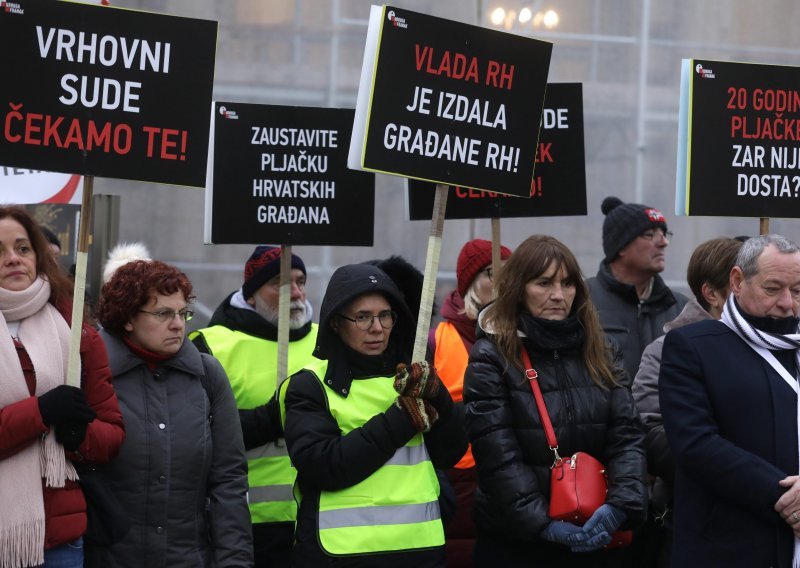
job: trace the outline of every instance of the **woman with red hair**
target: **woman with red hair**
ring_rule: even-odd
[[[216,358],[200,353],[186,337],[185,322],[191,318],[192,285],[184,274],[172,266],[153,260],[136,260],[120,266],[102,288],[97,309],[122,412],[128,427],[128,439],[108,470],[111,488],[130,515],[131,529],[123,539],[111,545],[87,547],[87,565],[106,568],[147,566],[153,568],[250,567],[253,560],[247,494],[247,469],[237,409],[226,374]]]
[[[66,384],[70,338],[72,284],[61,272],[38,225],[23,208],[0,206],[0,512],[0,567],[9,568],[36,566],[74,568],[83,567],[83,535],[87,527],[86,502],[74,463],[105,463],[117,453],[125,435],[103,344],[95,330],[83,324],[80,346],[80,388]]]

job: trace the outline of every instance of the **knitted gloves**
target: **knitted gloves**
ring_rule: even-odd
[[[428,432],[438,418],[438,414],[431,401],[436,398],[441,387],[441,382],[435,371],[425,360],[407,365],[402,363],[398,365],[394,383],[394,387],[399,395],[394,404],[405,411],[415,428],[419,432]]]
[[[434,368],[429,365],[427,361],[420,361],[407,366],[401,362],[397,367],[394,384],[394,388],[401,396],[405,396],[430,400],[435,398],[441,386],[441,382]]]
[[[38,397],[38,403],[42,421],[48,426],[65,422],[74,422],[87,423],[92,421],[96,415],[93,409],[87,404],[82,390],[76,387],[62,384]]]
[[[88,423],[84,422],[64,422],[56,424],[54,433],[56,441],[62,445],[66,451],[75,452],[85,439]]]
[[[426,400],[407,396],[398,396],[394,403],[395,405],[406,413],[417,431],[423,433],[428,432],[438,418],[438,414],[434,407]]]
[[[625,512],[612,505],[606,503],[599,507],[592,515],[582,528],[588,538],[585,542],[572,547],[572,552],[587,552],[599,549],[610,543],[614,532],[619,528],[626,519],[627,516]]]
[[[562,521],[551,521],[540,534],[541,538],[554,543],[570,546],[586,537],[581,537],[582,528],[571,523]]]

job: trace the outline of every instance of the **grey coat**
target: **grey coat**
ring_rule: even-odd
[[[247,504],[247,468],[237,410],[229,383],[222,367],[213,357],[201,353],[187,340],[174,357],[162,362],[154,372],[116,336],[100,331],[108,352],[114,385],[126,426],[127,436],[118,457],[108,466],[111,488],[130,514],[132,528],[122,540],[108,547],[86,547],[86,566],[109,568],[158,568],[251,567],[253,563],[250,520]],[[207,377],[203,386],[202,375]]]

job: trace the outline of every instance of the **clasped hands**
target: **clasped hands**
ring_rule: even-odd
[[[624,512],[612,505],[606,503],[597,509],[582,527],[563,521],[553,521],[542,531],[541,536],[545,540],[570,547],[570,551],[578,553],[599,550],[611,542],[613,534],[625,520],[626,516]]]
[[[774,507],[781,517],[789,524],[793,531],[796,538],[800,538],[800,476],[789,476],[779,482],[781,487],[787,488],[787,491],[779,498]]]

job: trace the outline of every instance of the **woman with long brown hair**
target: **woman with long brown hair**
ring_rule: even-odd
[[[607,345],[575,256],[564,244],[551,236],[533,235],[516,249],[495,279],[497,299],[479,315],[479,338],[471,351],[464,386],[467,426],[478,471],[479,484],[473,513],[478,529],[475,566],[618,566],[617,551],[604,550],[615,531],[637,525],[644,519],[647,501],[643,439],[626,376],[619,363],[619,353]],[[550,468],[554,460],[520,356],[524,348],[537,374],[547,410],[554,427],[560,456],[568,456],[579,451],[588,453],[606,465],[608,481],[607,499],[583,527],[549,518]]]
[[[83,324],[80,349],[81,388],[66,384],[70,335],[72,283],[62,274],[44,236],[36,223],[23,208],[0,206],[0,403],[0,567],[56,566],[68,568],[82,568],[84,558],[82,537],[87,527],[86,502],[74,463],[104,463],[116,454],[124,438],[121,414],[113,388],[105,349],[96,331],[88,325]]]

